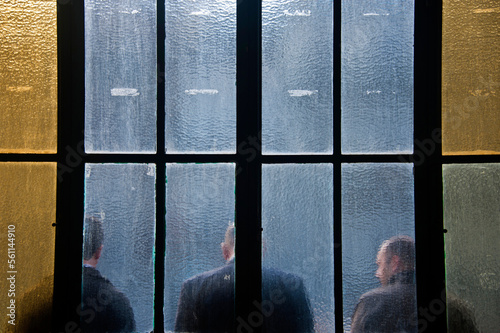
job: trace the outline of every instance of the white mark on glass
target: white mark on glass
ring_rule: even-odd
[[[204,9],[201,10],[192,12],[188,15],[201,16],[210,16],[211,14],[212,13],[208,10]]]
[[[290,95],[290,97],[297,97],[310,96],[318,93],[318,90],[288,90],[288,92]]]
[[[134,10],[130,11],[119,11],[119,13],[127,14],[131,14],[134,15],[140,13],[140,10]]]
[[[155,176],[155,165],[153,164],[148,164],[148,168],[147,173],[148,176]]]
[[[32,89],[32,87],[30,86],[7,86],[6,89],[7,91],[12,92],[18,92],[16,93],[31,91]]]
[[[497,8],[493,8],[477,9],[473,10],[473,13],[477,14],[490,13],[500,13],[500,7],[495,7]]]
[[[381,14],[377,13],[364,13],[363,16],[389,16],[389,13],[385,13]]]
[[[367,91],[366,93],[367,95],[374,94],[380,94],[383,92],[379,90],[370,90],[372,91]]]
[[[311,14],[311,10],[296,10],[294,11],[284,10],[284,14],[287,16],[310,16]]]
[[[111,95],[114,96],[130,96],[134,97],[135,96],[139,96],[140,94],[138,91],[138,89],[130,88],[115,88],[111,89]]]
[[[185,90],[185,93],[189,95],[195,95],[200,94],[213,95],[218,94],[218,90],[214,89],[188,89],[190,90]]]

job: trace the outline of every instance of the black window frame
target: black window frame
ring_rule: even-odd
[[[334,0],[334,154],[325,156],[306,155],[300,156],[263,156],[255,139],[260,137],[261,121],[261,0],[237,0],[237,153],[233,155],[164,155],[164,78],[165,0],[157,0],[158,54],[158,126],[157,153],[149,155],[117,154],[85,154],[83,150],[84,98],[84,8],[82,0],[58,0],[57,10],[58,50],[58,154],[0,154],[0,161],[45,161],[58,163],[56,240],[53,332],[77,332],[79,323],[78,311],[81,293],[81,257],[84,208],[84,163],[102,163],[123,162],[156,164],[158,179],[165,175],[167,162],[235,162],[237,166],[236,181],[236,221],[238,232],[237,252],[239,264],[236,268],[236,315],[246,319],[254,309],[252,302],[261,298],[261,165],[267,163],[330,163],[334,165],[334,200],[335,324],[336,332],[343,332],[341,218],[341,163],[378,162],[415,162],[415,228],[417,272],[417,298],[419,317],[426,325],[425,332],[446,332],[446,308],[439,314],[434,314],[428,310],[445,293],[445,278],[442,182],[442,165],[454,163],[500,163],[500,156],[443,156],[440,140],[435,139],[441,130],[441,42],[442,0],[415,0],[414,83],[414,153],[410,155],[342,155],[340,147],[340,42],[341,0]],[[165,236],[165,188],[161,181],[156,183],[157,209],[155,281],[155,332],[163,332],[163,295]]]

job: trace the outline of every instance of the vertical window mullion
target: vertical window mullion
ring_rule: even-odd
[[[157,0],[157,139],[156,162],[157,177],[156,188],[156,233],[155,256],[155,297],[154,322],[155,332],[163,332],[164,328],[164,293],[165,287],[164,283],[165,267],[166,237],[166,185],[165,181],[166,177],[165,135],[165,44],[165,0]]]
[[[54,277],[54,301],[53,324],[54,331],[63,332],[79,326],[79,315],[77,311],[81,296],[81,280],[82,236],[84,204],[84,168],[85,156],[83,152],[84,102],[84,1],[73,2],[59,1],[57,10],[58,52],[58,148],[57,159],[58,163],[57,198],[56,251]]]
[[[236,197],[236,238],[235,293],[236,297],[235,308],[235,317],[246,322],[251,314],[255,309],[254,301],[260,302],[262,281],[261,272],[261,151],[260,142],[261,120],[261,1],[238,1],[237,10],[237,146]],[[254,332],[260,332],[260,328],[256,327]]]
[[[333,142],[334,146],[333,155],[334,174],[333,179],[334,184],[333,188],[334,238],[334,270],[335,332],[343,332],[343,312],[342,269],[342,264],[341,213],[341,161],[342,163],[341,149],[341,75],[341,1],[334,1],[333,30],[334,37],[333,40],[333,67],[333,87],[334,91],[333,98],[333,132]]]
[[[415,232],[417,287],[417,302],[419,326],[419,330],[446,332],[446,313],[445,302],[441,298],[445,296],[444,245],[443,232],[442,179],[441,114],[441,1],[427,2],[415,1],[415,57],[414,78],[415,82],[414,99],[415,126],[414,141],[414,152],[409,161],[414,163],[415,183]]]

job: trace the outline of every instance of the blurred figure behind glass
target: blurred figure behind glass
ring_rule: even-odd
[[[378,268],[375,275],[381,281],[381,287],[372,290],[362,295],[355,308],[351,328],[351,333],[362,333],[375,332],[394,333],[407,332],[416,333],[418,328],[416,300],[415,275],[415,251],[414,240],[408,236],[395,236],[383,242],[378,252],[376,261]]]
[[[81,308],[79,308],[80,321],[82,332],[91,332],[95,333],[106,332],[133,332],[135,329],[135,323],[133,311],[129,300],[123,293],[116,289],[110,281],[101,275],[96,266],[102,254],[104,235],[102,223],[97,217],[90,217],[85,220],[84,250],[83,263],[82,298]]]
[[[182,286],[178,307],[175,326],[175,332],[228,332],[249,333],[254,331],[254,327],[262,327],[262,332],[269,332],[306,333],[313,332],[313,318],[308,298],[302,281],[299,277],[273,269],[263,269],[262,286],[263,284],[262,303],[254,302],[255,308],[255,316],[249,319],[237,318],[237,327],[234,327],[234,264],[235,226],[230,224],[226,232],[224,241],[221,245],[223,257],[226,261],[226,265],[208,272],[197,275],[185,281]]]

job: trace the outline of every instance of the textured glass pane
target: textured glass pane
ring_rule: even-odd
[[[57,149],[57,33],[56,0],[46,1],[27,1],[1,0],[0,6],[0,153],[56,153]]]
[[[327,154],[333,152],[333,1],[312,0],[308,1],[290,0],[265,0],[262,4],[262,141],[264,154]]]
[[[154,277],[155,213],[155,191],[156,169],[154,164],[86,164],[85,182],[84,265],[86,257],[95,255],[92,245],[97,249],[100,242],[103,247],[96,268],[83,267],[83,308],[81,320],[82,329],[87,326],[87,331],[91,331],[97,327],[106,327],[111,331],[131,331],[135,320],[136,332],[148,332],[153,331]],[[95,237],[91,231],[97,228],[90,224],[92,218],[102,225],[103,241],[92,241]],[[92,301],[96,301],[99,307],[105,307],[105,311],[96,312],[94,319],[89,313],[92,309]],[[104,284],[99,274],[108,279],[114,287]],[[119,301],[108,302],[107,296]],[[116,314],[106,316],[109,312]]]
[[[268,331],[275,332],[287,331],[300,332],[312,332],[309,326],[314,325],[314,332],[334,332],[333,224],[333,168],[332,164],[286,165],[277,164],[275,165],[264,165],[262,171],[262,216],[263,238],[263,300],[272,303],[275,314],[266,319]],[[309,312],[303,299],[309,297],[310,310]],[[290,329],[281,330],[275,326],[281,325]],[[289,314],[289,318],[279,317],[282,313]],[[282,287],[274,280],[283,280]],[[292,315],[296,311],[302,315]],[[268,269],[275,269],[274,273]]]
[[[343,0],[342,5],[341,76],[342,110],[342,152],[346,154],[396,154],[413,152],[413,62],[414,0],[390,1],[366,0],[353,1]]]
[[[166,41],[165,45],[166,63],[165,85],[166,89],[166,152],[171,153],[234,153],[236,149],[236,6],[236,0],[204,0],[200,1],[166,1]]]
[[[54,271],[55,239],[55,228],[51,225],[56,222],[56,178],[57,168],[56,163],[29,163],[0,163],[0,243],[3,248],[0,263],[0,267],[2,274],[0,281],[0,303],[2,307],[2,320],[0,320],[0,332],[13,332],[13,328],[18,332],[49,332],[51,324]]]
[[[382,279],[375,276],[378,267],[376,263],[377,255],[382,242],[394,236],[408,236],[414,239],[414,184],[412,164],[388,163],[364,163],[360,164],[342,164],[342,256],[344,320],[344,329],[350,332],[352,319],[357,303],[359,308],[357,315],[366,315],[366,323],[359,319],[358,323],[366,325],[364,331],[401,332],[416,332],[409,317],[416,314],[415,286],[412,282],[414,265],[407,269],[409,281],[399,284],[390,283],[386,286],[381,286]],[[395,270],[388,277],[399,283],[404,274]],[[380,298],[372,298],[369,292],[378,287]],[[367,306],[366,302],[373,302],[371,306]],[[408,260],[414,261],[414,254]],[[362,294],[365,301],[360,302]],[[392,320],[388,322],[383,321],[388,318]],[[391,286],[395,291],[390,291]]]
[[[500,164],[471,164],[467,165],[443,165],[444,206],[444,226],[447,231],[445,235],[446,265],[446,277],[449,331],[453,332],[458,327],[462,327],[468,332],[497,333],[500,326],[500,261],[499,257],[500,245]],[[475,326],[478,331],[473,331],[471,324]]]
[[[87,153],[156,153],[156,90],[157,84],[156,71],[156,0],[85,0],[85,148]]]
[[[498,92],[500,84],[500,12],[498,0],[447,0],[443,1],[442,100],[443,155],[500,154],[500,96]]]
[[[177,327],[176,331],[206,331],[200,322],[204,319],[214,320],[224,314],[224,322],[232,323],[233,319],[231,302],[229,298],[227,306],[213,306],[212,299],[200,289],[192,289],[192,293],[183,298],[178,312],[178,303],[183,282],[196,275],[226,265],[221,248],[221,243],[225,238],[225,233],[229,223],[234,222],[235,206],[235,165],[230,163],[221,163],[217,164],[167,164],[166,205],[166,249],[165,268],[164,323],[166,332]],[[234,283],[234,267],[227,266],[227,278],[220,277],[228,283],[226,292],[230,293],[233,289]],[[205,304],[202,308],[195,306],[195,302]],[[176,316],[180,317],[176,324]],[[220,320],[217,324],[224,325]],[[185,290],[190,290],[186,284]],[[193,308],[197,310],[187,311]]]

